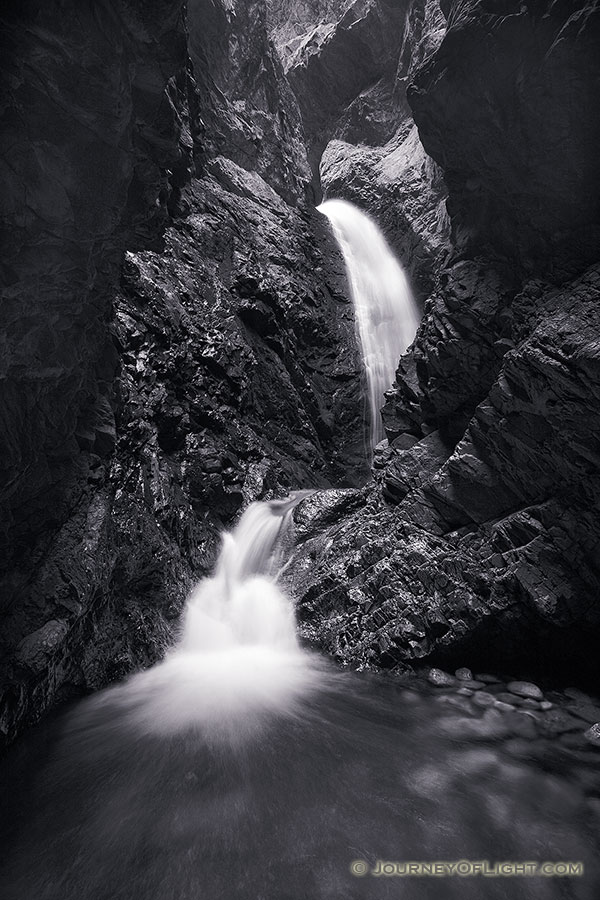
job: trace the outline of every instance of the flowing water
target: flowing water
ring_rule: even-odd
[[[368,397],[371,448],[385,437],[380,412],[384,399],[384,392],[392,386],[400,357],[413,341],[419,321],[418,311],[405,273],[389,247],[381,231],[372,219],[351,203],[331,198],[316,208],[329,219],[345,261],[366,377]]]
[[[499,682],[456,681],[440,689],[419,678],[404,680],[340,672],[296,643],[292,606],[276,584],[286,542],[290,540],[290,513],[300,496],[248,508],[233,534],[226,536],[214,576],[202,581],[189,600],[179,642],[163,663],[83,702],[19,741],[3,765],[1,896],[4,900],[365,900],[393,898],[579,898],[591,900],[600,896],[597,836],[600,823],[600,753],[581,738],[584,720],[561,709],[561,696],[546,711],[515,696],[521,711],[500,700],[490,711],[492,692],[507,689]],[[550,876],[466,875],[465,866],[484,863],[576,863],[584,872]],[[462,863],[445,876],[407,874],[407,862]],[[590,703],[579,698],[579,713],[590,718]]]
[[[510,693],[510,686],[484,673],[479,680],[451,678],[440,688],[421,677],[403,680],[341,671],[298,644],[292,605],[277,583],[293,540],[293,509],[308,492],[297,492],[284,500],[251,504],[232,534],[226,534],[213,576],[200,582],[186,605],[179,640],[161,663],[77,705],[17,741],[2,766],[0,893],[2,900],[369,900],[404,897],[449,900],[461,898],[596,899],[600,894],[597,835],[600,827],[600,752],[582,736],[600,710],[590,697],[551,693],[543,703]],[[346,258],[368,378],[373,445],[381,435],[379,408],[401,353],[413,337],[417,319],[405,278],[374,223],[349,204],[330,200],[320,208],[331,219]],[[531,874],[533,866],[558,863],[558,875]],[[529,866],[527,874],[508,875],[515,863]]]

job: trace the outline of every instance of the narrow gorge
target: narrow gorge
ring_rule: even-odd
[[[600,120],[600,8],[596,0],[184,0],[9,0],[1,16],[2,323],[0,451],[0,741],[4,798],[2,897],[101,900],[384,898],[410,888],[416,898],[509,897],[503,877],[421,878],[380,868],[407,860],[528,860],[583,868],[510,879],[515,898],[596,898],[600,880],[597,835],[600,818]]]

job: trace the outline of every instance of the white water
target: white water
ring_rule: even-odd
[[[310,492],[298,491],[285,500],[251,504],[232,533],[224,533],[222,547],[214,574],[199,583],[187,602],[180,640],[163,661],[149,670],[135,675],[122,686],[112,689],[100,697],[99,703],[127,712],[130,721],[145,733],[166,734],[193,728],[200,728],[206,737],[238,741],[261,726],[261,714],[277,711],[293,712],[294,701],[320,682],[320,668],[312,656],[301,650],[296,639],[294,613],[289,600],[277,585],[277,575],[282,563],[282,547],[295,505]]]
[[[392,386],[400,357],[413,341],[419,321],[418,311],[405,273],[389,247],[381,231],[372,219],[351,203],[337,199],[324,201],[317,209],[329,219],[345,261],[355,313],[357,327],[366,375],[370,418],[370,443],[372,448],[385,436],[380,413],[384,400],[384,392]]]

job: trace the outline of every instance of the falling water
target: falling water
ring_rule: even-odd
[[[399,359],[413,340],[419,321],[418,312],[405,274],[377,225],[363,212],[347,201],[332,199],[324,202],[318,208],[331,222],[336,239],[343,254],[347,270],[366,375],[370,418],[370,442],[372,448],[385,436],[380,414],[385,392],[393,383]]]
[[[145,733],[167,734],[198,727],[212,739],[240,740],[260,726],[262,714],[293,706],[294,701],[318,681],[319,664],[300,648],[296,638],[294,614],[290,601],[276,584],[293,508],[312,491],[297,491],[285,499],[250,504],[232,533],[225,533],[214,575],[201,581],[191,595],[185,609],[180,640],[162,662],[147,671],[135,675],[119,687],[100,695],[95,702],[126,710],[129,720]]]

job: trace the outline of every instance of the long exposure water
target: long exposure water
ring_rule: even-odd
[[[292,510],[300,495],[288,500],[250,506],[233,534],[226,536],[214,576],[202,581],[188,602],[181,638],[163,663],[81,703],[18,742],[3,765],[1,896],[5,900],[313,900],[409,898],[597,898],[600,894],[597,839],[600,820],[600,754],[580,736],[587,726],[564,694],[542,704],[507,694],[505,685],[486,674],[484,682],[463,677],[439,688],[420,677],[404,680],[341,671],[297,645],[291,604],[276,584]],[[583,873],[552,875],[465,875],[465,866],[487,863],[582,864]],[[406,875],[407,862],[461,862],[461,875]],[[579,713],[590,720],[590,701],[573,693]]]
[[[392,386],[399,359],[414,339],[419,320],[418,311],[406,276],[376,223],[367,215],[351,203],[337,198],[322,203],[317,209],[328,218],[344,258],[353,302],[367,384],[370,436],[370,444],[373,448],[384,436],[380,410],[384,401],[384,392]]]

